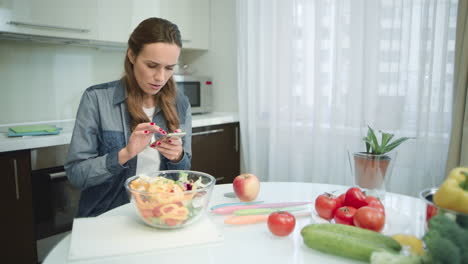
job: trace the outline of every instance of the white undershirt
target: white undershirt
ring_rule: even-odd
[[[155,142],[155,138],[153,134],[150,144],[141,152],[137,156],[137,162],[136,175],[143,174],[149,174],[152,172],[159,171],[160,167],[160,159],[159,152],[155,149],[148,146]],[[147,108],[143,107],[143,110],[150,120],[152,120],[155,111],[155,107]]]

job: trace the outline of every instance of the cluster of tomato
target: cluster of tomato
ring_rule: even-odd
[[[383,205],[379,199],[373,196],[366,196],[358,187],[352,187],[342,194],[338,196],[333,195],[329,193],[325,193],[318,196],[315,201],[315,209],[319,216],[330,221],[333,219],[335,223],[342,224],[351,225],[379,232],[383,229],[385,222],[385,210]]]

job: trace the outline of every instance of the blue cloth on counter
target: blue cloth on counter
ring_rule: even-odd
[[[52,126],[56,128],[55,129],[54,131],[50,130],[46,131],[47,130],[42,131],[38,131],[22,132],[15,132],[13,129],[9,128],[8,131],[8,137],[12,137],[31,136],[50,135],[56,135],[60,133],[62,129],[62,128],[54,126]]]
[[[26,125],[9,127],[9,129],[13,131],[15,133],[20,133],[39,132],[55,132],[57,129],[57,127],[53,125],[35,124],[37,125]]]

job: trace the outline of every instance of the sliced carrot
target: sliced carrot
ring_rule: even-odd
[[[248,215],[244,216],[233,216],[227,217],[224,221],[225,224],[238,225],[248,224],[252,224],[256,223],[263,222],[267,221],[269,215]]]

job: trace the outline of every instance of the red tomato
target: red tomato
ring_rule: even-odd
[[[165,218],[167,219],[164,219],[165,224],[169,226],[175,226],[181,223],[181,221],[176,219],[169,218]]]
[[[378,209],[381,212],[385,215],[385,209],[381,201],[377,198],[373,196],[367,196],[365,200],[368,202],[368,206],[371,207]]]
[[[144,209],[140,210],[141,215],[145,218],[147,219],[148,218],[153,216],[153,214],[152,210],[148,209]]]
[[[288,212],[282,211],[278,211],[280,212],[274,212],[270,214],[267,221],[269,230],[275,235],[280,236],[286,236],[290,234],[294,229],[295,228],[296,220],[294,216]]]
[[[438,211],[436,207],[428,204],[426,208],[426,222],[430,222],[429,221],[433,216],[437,215]]]
[[[323,218],[327,220],[329,220],[333,219],[335,212],[341,205],[337,197],[333,195],[328,193],[325,193],[318,196],[315,201],[315,208],[318,215]]]
[[[365,195],[360,189],[356,187],[351,187],[353,188],[348,189],[346,193],[345,200],[345,205],[353,207],[357,209],[361,208],[360,207],[368,205],[368,204],[365,199],[367,199]]]
[[[372,207],[366,206],[359,208],[356,212],[354,216],[354,225],[363,228],[379,232],[383,229],[385,222],[385,215],[377,209]]]
[[[352,207],[348,206],[343,206],[336,211],[334,219],[337,224],[353,225],[353,218],[356,212],[356,209]]]
[[[341,205],[340,207],[345,206],[346,206],[345,201],[346,193],[344,193],[340,195],[339,194],[338,199]]]
[[[155,207],[154,207],[152,211],[153,215],[153,216],[158,217],[159,217],[163,214],[162,213],[160,210],[161,206],[157,206]]]

